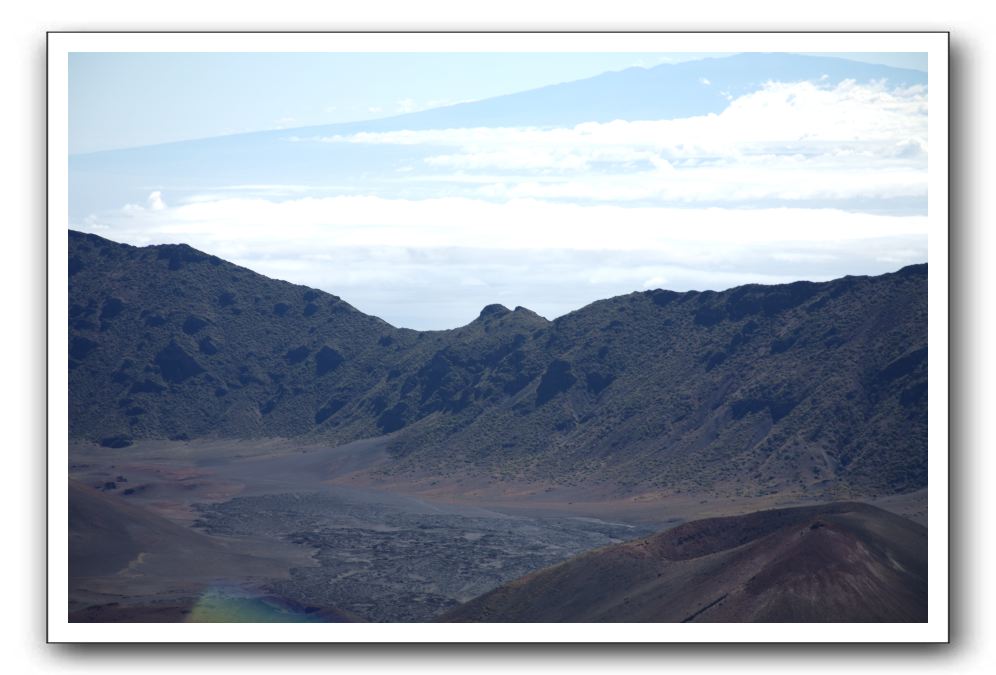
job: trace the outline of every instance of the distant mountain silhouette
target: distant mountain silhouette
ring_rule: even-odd
[[[771,286],[747,285],[721,292],[645,291],[600,301],[551,322],[526,309],[490,305],[468,326],[444,331],[399,330],[328,293],[267,278],[181,244],[134,248],[91,235],[69,232],[69,422],[71,438],[126,449],[136,439],[297,437],[342,442],[391,433],[392,471],[442,475],[466,474],[576,484],[604,481],[631,488],[708,489],[754,494],[792,490],[839,495],[911,491],[927,485],[927,266],[918,264],[887,275]]]
[[[927,528],[871,506],[857,503],[838,503],[829,505],[755,512],[749,515],[694,521],[651,537],[592,551],[509,583],[444,614],[439,621],[498,622],[918,622],[927,621]]]
[[[616,120],[656,120],[718,113],[728,105],[728,96],[734,97],[760,89],[767,82],[815,81],[828,86],[851,80],[860,83],[885,80],[892,87],[927,84],[927,74],[922,71],[861,62],[845,58],[784,53],[743,53],[734,55],[612,71],[577,80],[540,87],[505,95],[369,120],[237,134],[227,136],[161,144],[144,148],[181,146],[186,153],[198,145],[227,145],[253,139],[283,138],[293,134],[318,135],[346,134],[367,131],[413,130],[474,127],[571,126],[585,122],[610,122]],[[93,156],[133,153],[142,148],[88,153]]]
[[[571,126],[586,122],[610,122],[616,120],[658,120],[718,113],[728,106],[728,99],[758,90],[766,82],[818,81],[825,85],[835,85],[845,80],[863,83],[884,79],[891,86],[926,84],[928,75],[921,71],[860,62],[844,58],[781,53],[744,53],[735,55],[612,71],[591,77],[496,97],[376,120],[350,124],[368,131],[452,128],[475,126]],[[294,132],[339,133],[344,124],[295,130]]]
[[[862,84],[883,79],[890,87],[927,84],[927,73],[833,57],[752,53],[604,73],[596,76],[497,97],[372,120],[246,133],[70,156],[70,202],[74,218],[132,203],[144,203],[152,186],[197,186],[211,193],[218,185],[349,185],[362,175],[367,193],[378,175],[393,174],[399,162],[423,164],[425,148],[288,141],[370,132],[481,127],[569,127],[586,122],[610,122],[616,120],[655,120],[719,113],[729,106],[729,99],[758,90],[768,81],[796,82],[806,80],[830,86],[849,79]],[[167,202],[184,192],[183,187],[168,189]]]

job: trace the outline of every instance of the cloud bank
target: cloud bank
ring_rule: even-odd
[[[362,309],[402,326],[424,329],[456,326],[469,322],[486,303],[528,306],[552,318],[602,298],[647,288],[720,289],[747,282],[776,283],[801,279],[829,279],[860,269],[867,273],[883,272],[926,259],[926,216],[893,216],[824,209],[670,209],[608,205],[587,206],[525,199],[498,203],[462,198],[411,200],[342,196],[275,201],[258,198],[211,199],[157,209],[131,205],[113,213],[87,219],[81,228],[136,245],[181,241],[267,275],[329,290]]]
[[[847,82],[833,86],[818,82],[771,83],[731,101],[722,113],[670,120],[622,120],[560,128],[488,127],[364,132],[345,135],[284,137],[283,147],[326,150],[330,157],[363,157],[362,170],[330,174],[326,181],[275,183],[250,179],[238,184],[200,183],[179,191],[158,185],[123,207],[90,214],[71,226],[137,245],[180,241],[274,277],[323,288],[399,326],[440,329],[467,323],[487,304],[525,305],[551,318],[599,299],[646,288],[721,289],[739,284],[829,279],[851,273],[877,274],[927,259],[927,89]]]
[[[721,113],[680,119],[579,124],[570,128],[469,128],[365,132],[343,135],[287,138],[288,142],[403,147],[423,153],[420,159],[428,179],[466,185],[479,175],[481,185],[464,188],[481,197],[525,197],[619,201],[655,200],[678,203],[726,203],[760,199],[797,200],[844,200],[925,197],[927,177],[927,92],[923,86],[889,89],[884,82],[860,85],[848,80],[832,87],[810,82],[768,83],[759,90],[736,99]]]

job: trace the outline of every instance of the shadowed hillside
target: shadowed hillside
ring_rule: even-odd
[[[512,582],[444,614],[440,621],[501,622],[599,622],[922,622],[927,620],[927,591],[926,528],[866,504],[839,503],[821,506],[758,512],[743,516],[694,521],[652,537],[599,549]]]
[[[88,622],[165,622],[199,620],[204,611],[203,591],[220,581],[287,577],[291,566],[305,563],[307,556],[293,551],[288,547],[253,548],[244,541],[224,541],[176,524],[145,508],[129,503],[118,496],[105,494],[70,479],[68,516],[70,620]],[[290,609],[269,612],[264,620],[344,621],[351,619],[333,607],[314,608],[302,617],[293,604]],[[215,605],[225,606],[225,602],[208,596]],[[270,607],[262,600],[256,600],[262,608]]]
[[[69,486],[69,512],[68,516],[70,543],[69,572],[71,585],[81,579],[121,574],[126,571],[137,577],[143,574],[182,576],[188,578],[208,579],[229,574],[236,570],[259,574],[271,573],[279,567],[271,561],[253,557],[209,538],[114,496],[109,496],[70,479]]]
[[[391,433],[392,472],[534,480],[577,485],[608,480],[626,486],[757,494],[792,491],[814,494],[905,492],[926,486],[927,267],[919,264],[880,277],[847,277],[830,282],[740,287],[721,292],[647,291],[600,301],[551,322],[523,308],[486,307],[472,324],[452,330],[421,332],[395,328],[327,293],[270,279],[182,245],[133,247],[70,231],[69,369],[71,438],[126,449],[136,439],[301,437],[339,443]]]

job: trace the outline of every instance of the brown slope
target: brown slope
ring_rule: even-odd
[[[919,622],[927,620],[926,528],[863,503],[837,503],[819,506],[764,511],[742,516],[695,521],[651,537],[601,549],[527,576],[469,602],[444,615],[440,620],[467,622],[690,622]]]
[[[106,495],[78,482],[69,480],[69,574],[71,582],[78,578],[110,576],[127,572],[129,576],[146,576],[189,579],[280,576],[286,572],[286,565],[246,553],[233,544],[212,538],[194,530],[180,526],[148,510],[129,503],[119,497]]]
[[[268,621],[311,621],[332,622],[356,620],[336,607],[303,607],[267,593],[266,582],[287,577],[291,568],[312,564],[310,553],[275,542],[212,537],[174,523],[154,513],[112,495],[106,495],[76,481],[69,480],[69,618],[74,622],[178,622],[191,620],[192,612],[206,601],[238,608],[240,602],[269,610]],[[236,600],[216,599],[222,588]],[[209,621],[242,621],[246,618],[214,618]]]

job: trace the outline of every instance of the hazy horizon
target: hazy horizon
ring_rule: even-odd
[[[69,153],[74,155],[204,139],[218,136],[372,120],[529,90],[596,76],[602,73],[734,55],[735,52],[685,53],[633,53],[461,53],[455,78],[452,59],[447,62],[447,76],[427,92],[425,78],[413,81],[407,73],[432,68],[445,54],[242,53],[188,54],[166,53],[72,53],[70,60],[70,104]],[[831,56],[927,72],[926,53],[818,53],[812,56]],[[360,91],[351,91],[349,101],[331,101],[342,93],[325,94],[320,87],[301,87],[304,78],[321,79],[327,88],[362,85]],[[177,104],[175,93],[178,87],[186,88],[186,105]],[[263,99],[259,89],[270,88],[280,93]],[[288,67],[306,71],[289,79]],[[247,82],[244,72],[253,67],[253,81]],[[488,67],[489,78],[481,79],[479,71]],[[359,73],[348,71],[345,65],[363,68]]]
[[[878,274],[927,260],[927,87],[922,54],[847,55],[845,59],[783,54],[728,56],[684,54],[74,54],[70,60],[70,149],[139,146],[70,157],[70,227],[131,244],[184,243],[271,277],[324,289],[397,326],[433,330],[466,324],[487,304],[522,305],[552,319],[599,299],[652,288],[719,290],[743,284],[832,279],[849,274]],[[216,135],[225,123],[237,132],[267,126],[271,129],[239,136]]]

